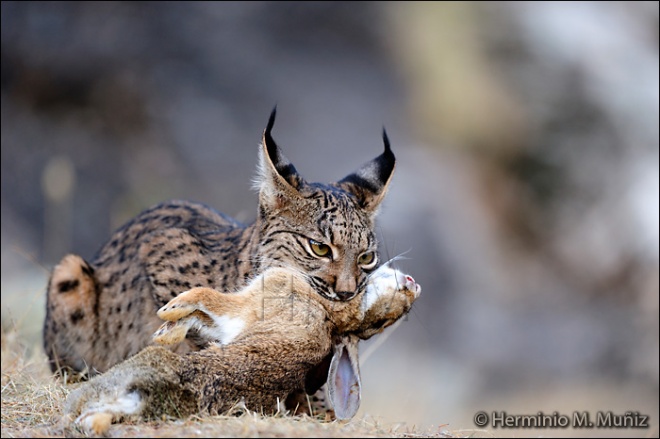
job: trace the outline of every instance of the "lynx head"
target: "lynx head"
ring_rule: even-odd
[[[257,258],[262,268],[278,266],[296,269],[306,274],[310,282],[321,295],[332,300],[349,300],[365,288],[368,274],[378,266],[377,242],[374,231],[374,221],[378,207],[385,195],[395,166],[395,157],[391,150],[387,136],[383,129],[384,152],[380,155],[340,181],[330,184],[308,183],[300,176],[291,162],[284,156],[270,134],[277,114],[274,108],[264,132],[260,153],[259,177],[257,183],[259,191],[259,213],[257,224],[260,234],[260,247],[257,251]]]

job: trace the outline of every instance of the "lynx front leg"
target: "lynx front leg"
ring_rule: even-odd
[[[313,394],[309,395],[302,389],[299,389],[288,396],[285,403],[287,409],[295,416],[305,415],[329,422],[336,419],[335,413],[327,399],[327,388],[325,384]]]
[[[236,294],[225,294],[209,288],[195,288],[179,295],[158,310],[158,316],[166,322],[154,333],[154,342],[161,344],[174,344],[183,340],[190,329],[196,329],[201,337],[223,345],[231,342],[242,332],[246,325],[245,319],[242,315],[245,311],[246,297]]]

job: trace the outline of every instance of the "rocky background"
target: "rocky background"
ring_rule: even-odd
[[[251,189],[261,134],[273,105],[279,106],[274,137],[303,176],[312,181],[336,181],[381,152],[380,128],[387,127],[398,165],[379,223],[383,257],[406,254],[400,263],[423,287],[423,295],[402,325],[363,346],[363,415],[409,425],[472,429],[476,410],[500,410],[520,414],[629,409],[653,416],[651,434],[658,433],[659,161],[658,2],[557,3],[271,2],[171,3],[1,2],[1,186],[2,330],[17,325],[38,351],[48,269],[69,251],[90,259],[112,230],[146,207],[172,197],[201,201],[245,222],[255,217],[257,196]],[[640,434],[629,429],[605,434]]]

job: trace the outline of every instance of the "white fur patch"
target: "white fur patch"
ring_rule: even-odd
[[[201,333],[204,337],[216,340],[219,344],[224,345],[231,343],[243,330],[247,323],[239,317],[231,317],[224,315],[218,316],[203,309],[213,320],[215,324],[214,326],[199,325],[198,327]]]
[[[376,302],[378,298],[386,294],[394,292],[398,289],[397,276],[398,272],[387,265],[383,265],[371,274],[363,299],[361,306],[363,313],[370,309]]]
[[[361,306],[363,312],[367,311],[375,304],[379,297],[386,295],[395,293],[396,291],[406,289],[412,291],[416,298],[421,292],[421,287],[409,276],[387,265],[383,265],[370,275],[369,281],[365,292]]]

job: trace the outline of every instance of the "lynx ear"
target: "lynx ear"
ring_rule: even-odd
[[[383,199],[392,176],[395,165],[395,157],[391,150],[389,140],[383,127],[383,140],[385,149],[383,153],[371,161],[365,164],[357,171],[349,175],[337,183],[339,187],[354,195],[358,198],[360,206],[366,210],[375,211]]]
[[[280,149],[272,138],[271,131],[273,127],[276,115],[276,106],[272,111],[266,128],[264,132],[259,156],[259,175],[256,185],[260,192],[260,199],[266,202],[270,205],[280,205],[282,201],[288,198],[298,196],[298,192],[304,182],[293,165],[282,153]]]
[[[327,384],[328,396],[337,418],[341,420],[347,420],[352,418],[357,412],[359,408],[361,400],[361,385],[359,368],[358,349],[358,339],[354,336],[347,336],[334,343],[333,348],[333,355],[329,370]]]

